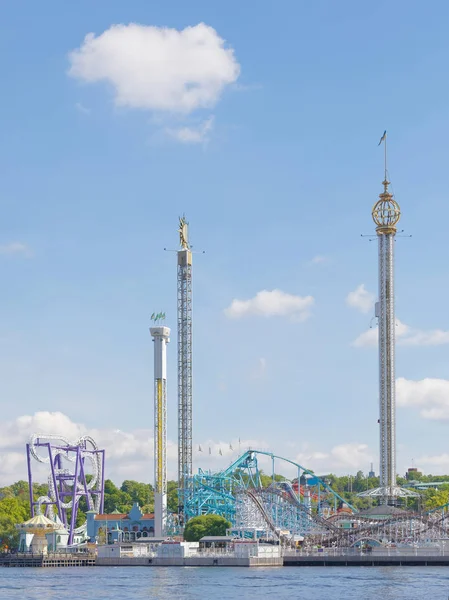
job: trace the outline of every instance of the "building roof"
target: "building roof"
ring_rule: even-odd
[[[386,505],[380,505],[378,506],[374,506],[368,509],[359,512],[358,515],[366,517],[371,517],[369,516],[384,518],[394,515],[400,514],[406,512],[402,509],[397,507]]]
[[[129,514],[124,513],[120,513],[114,512],[110,514],[96,514],[94,518],[96,520],[104,520],[113,521],[126,520],[130,520]],[[154,520],[154,513],[147,513],[142,516],[140,520]]]
[[[37,514],[25,522],[17,525],[18,528],[25,529],[50,529],[56,530],[64,527],[63,525],[55,522],[45,516],[41,514]]]
[[[236,539],[235,538],[228,536],[205,536],[200,539],[200,542],[223,542],[227,543],[232,542]]]
[[[142,537],[128,543],[139,544],[149,544],[162,543],[167,541],[170,539],[167,537]]]

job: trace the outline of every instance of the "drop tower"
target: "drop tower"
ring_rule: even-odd
[[[384,143],[384,158],[385,162],[383,188],[372,210],[372,217],[375,224],[378,243],[378,301],[375,306],[375,315],[378,319],[379,398],[379,419],[380,441],[379,462],[380,484],[378,488],[361,493],[360,496],[378,497],[381,504],[395,505],[398,498],[412,497],[416,494],[396,484],[396,397],[395,364],[395,290],[394,249],[397,227],[401,214],[400,207],[389,190],[387,163],[387,146],[386,131],[378,144]]]
[[[150,327],[150,332],[154,342],[154,481],[154,537],[162,537],[166,533],[167,511],[167,457],[166,453],[167,439],[167,370],[166,347],[170,340],[170,328],[163,326]]]

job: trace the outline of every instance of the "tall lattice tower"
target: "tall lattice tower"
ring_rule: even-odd
[[[166,347],[170,340],[170,328],[163,326],[150,327],[150,332],[154,342],[154,478],[155,482],[154,493],[154,537],[161,537],[166,533],[167,513],[167,456],[166,452],[167,440],[167,370]]]
[[[383,183],[384,189],[372,211],[372,216],[375,223],[378,240],[378,272],[379,299],[376,312],[378,319],[379,385],[380,462],[380,485],[381,501],[386,504],[390,504],[395,496],[396,480],[396,432],[395,387],[395,307],[394,284],[394,249],[396,230],[396,226],[400,218],[400,208],[387,189],[389,184],[386,173]]]
[[[192,474],[192,254],[188,238],[188,224],[184,216],[179,221],[179,228],[180,248],[177,253],[177,292],[178,314],[178,470],[179,492],[179,512],[182,517],[184,510],[184,502]]]
[[[401,215],[400,207],[388,189],[389,183],[387,175],[387,150],[386,131],[379,144],[383,142],[385,149],[385,166],[384,179],[382,184],[384,188],[372,210],[372,217],[375,224],[378,241],[378,275],[379,297],[376,307],[375,315],[378,319],[379,386],[380,463],[380,487],[360,494],[360,496],[379,497],[382,504],[395,505],[398,498],[416,496],[416,494],[396,484],[396,413],[395,398],[396,394],[395,377],[395,326],[394,261],[394,248],[397,225]]]

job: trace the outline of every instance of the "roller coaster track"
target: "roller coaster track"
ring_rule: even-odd
[[[359,526],[346,530],[341,529],[337,532],[333,532],[333,535],[322,535],[318,534],[307,537],[307,544],[310,545],[320,544],[324,546],[334,546],[336,545],[346,547],[352,545],[362,538],[367,537],[380,539],[386,536],[390,542],[400,542],[407,538],[413,537],[422,539],[429,532],[433,533],[432,538],[444,537],[448,535],[448,531],[444,524],[445,518],[444,516],[438,519],[433,519],[426,515],[415,513],[410,513],[405,511],[381,522],[377,521],[374,523],[372,518],[357,515],[347,516],[342,515],[341,519],[349,520],[359,524],[365,522],[365,525]]]
[[[340,529],[327,519],[322,517],[316,513],[312,515],[302,502],[301,504],[293,491],[292,486],[286,482],[281,482],[278,488],[271,486],[265,490],[261,491],[268,491],[284,498],[284,500],[294,506],[300,511],[305,514],[308,515],[311,520],[325,529],[337,532]]]
[[[265,507],[253,489],[246,489],[246,490],[242,490],[243,494],[247,495],[253,502],[260,513],[267,526],[277,539],[281,540],[281,535],[272,520]]]
[[[244,497],[251,501],[268,530],[282,545],[294,545],[294,534],[304,534],[306,529],[313,528],[321,530],[321,535],[325,535],[330,532],[337,534],[339,528],[317,514],[312,515],[308,509],[302,504],[298,500],[293,493],[291,495],[286,493],[285,489],[278,488],[274,485],[267,488],[240,488],[236,496]],[[289,505],[293,510],[293,514],[296,514],[295,520],[297,527],[297,531],[289,531],[289,534],[282,533],[282,527],[274,521],[269,506],[276,503],[276,507]],[[304,526],[307,522],[311,526]]]
[[[293,534],[302,532],[290,531],[288,535],[281,532],[281,527],[274,521],[269,507],[275,499],[283,504],[288,504],[294,507],[298,514],[298,524],[303,519],[309,519],[312,527],[317,525],[322,532],[306,533],[306,545],[338,546],[343,547],[351,546],[361,539],[367,538],[381,540],[386,538],[393,543],[399,543],[405,540],[417,540],[434,539],[449,536],[449,519],[447,515],[438,516],[430,514],[413,513],[404,511],[380,522],[368,516],[344,514],[336,515],[330,519],[326,519],[316,514],[312,515],[304,505],[300,503],[293,491],[289,494],[284,483],[277,488],[275,484],[267,488],[242,488],[238,491],[238,495],[242,495],[250,500],[265,524],[269,532],[284,545],[291,545],[293,541]],[[349,530],[338,527],[334,521],[351,521],[357,525]]]

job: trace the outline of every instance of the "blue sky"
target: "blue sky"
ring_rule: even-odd
[[[177,249],[177,216],[186,212],[196,253],[194,260],[194,442],[214,448],[212,457],[195,454],[196,465],[221,467],[232,459],[225,446],[236,439],[297,459],[308,468],[349,473],[377,461],[377,348],[352,344],[371,325],[370,295],[377,292],[377,243],[360,236],[374,231],[370,211],[382,187],[383,151],[376,145],[384,129],[388,130],[389,170],[396,198],[402,209],[401,227],[413,237],[397,238],[397,317],[407,328],[397,349],[397,376],[402,379],[398,411],[398,462],[401,472],[414,461],[428,472],[449,471],[445,444],[449,405],[449,328],[446,297],[449,288],[447,230],[449,109],[447,76],[449,5],[435,0],[430,11],[420,2],[265,2],[208,2],[80,1],[75,3],[17,1],[3,5],[0,32],[2,91],[0,98],[0,271],[3,284],[0,299],[0,394],[4,423],[3,480],[24,468],[23,446],[33,428],[95,431],[110,453],[110,472],[118,480],[124,473],[151,479],[150,442],[152,419],[152,345],[148,330],[151,312],[163,310],[174,333],[169,350],[169,438],[176,441],[176,259],[163,248]],[[308,318],[300,320],[289,314],[228,317],[224,312],[234,300],[250,300],[263,290],[314,298]],[[208,100],[187,106],[182,70],[192,67]],[[204,51],[189,55],[184,29],[203,23],[210,27]],[[176,70],[159,61],[159,44],[167,44],[150,26],[171,28]],[[74,73],[72,51],[93,50],[84,37],[92,31],[98,44]],[[369,296],[357,294],[356,307],[348,307],[347,296],[363,284]],[[145,40],[135,49],[134,34]],[[119,23],[127,37],[116,36]]]

